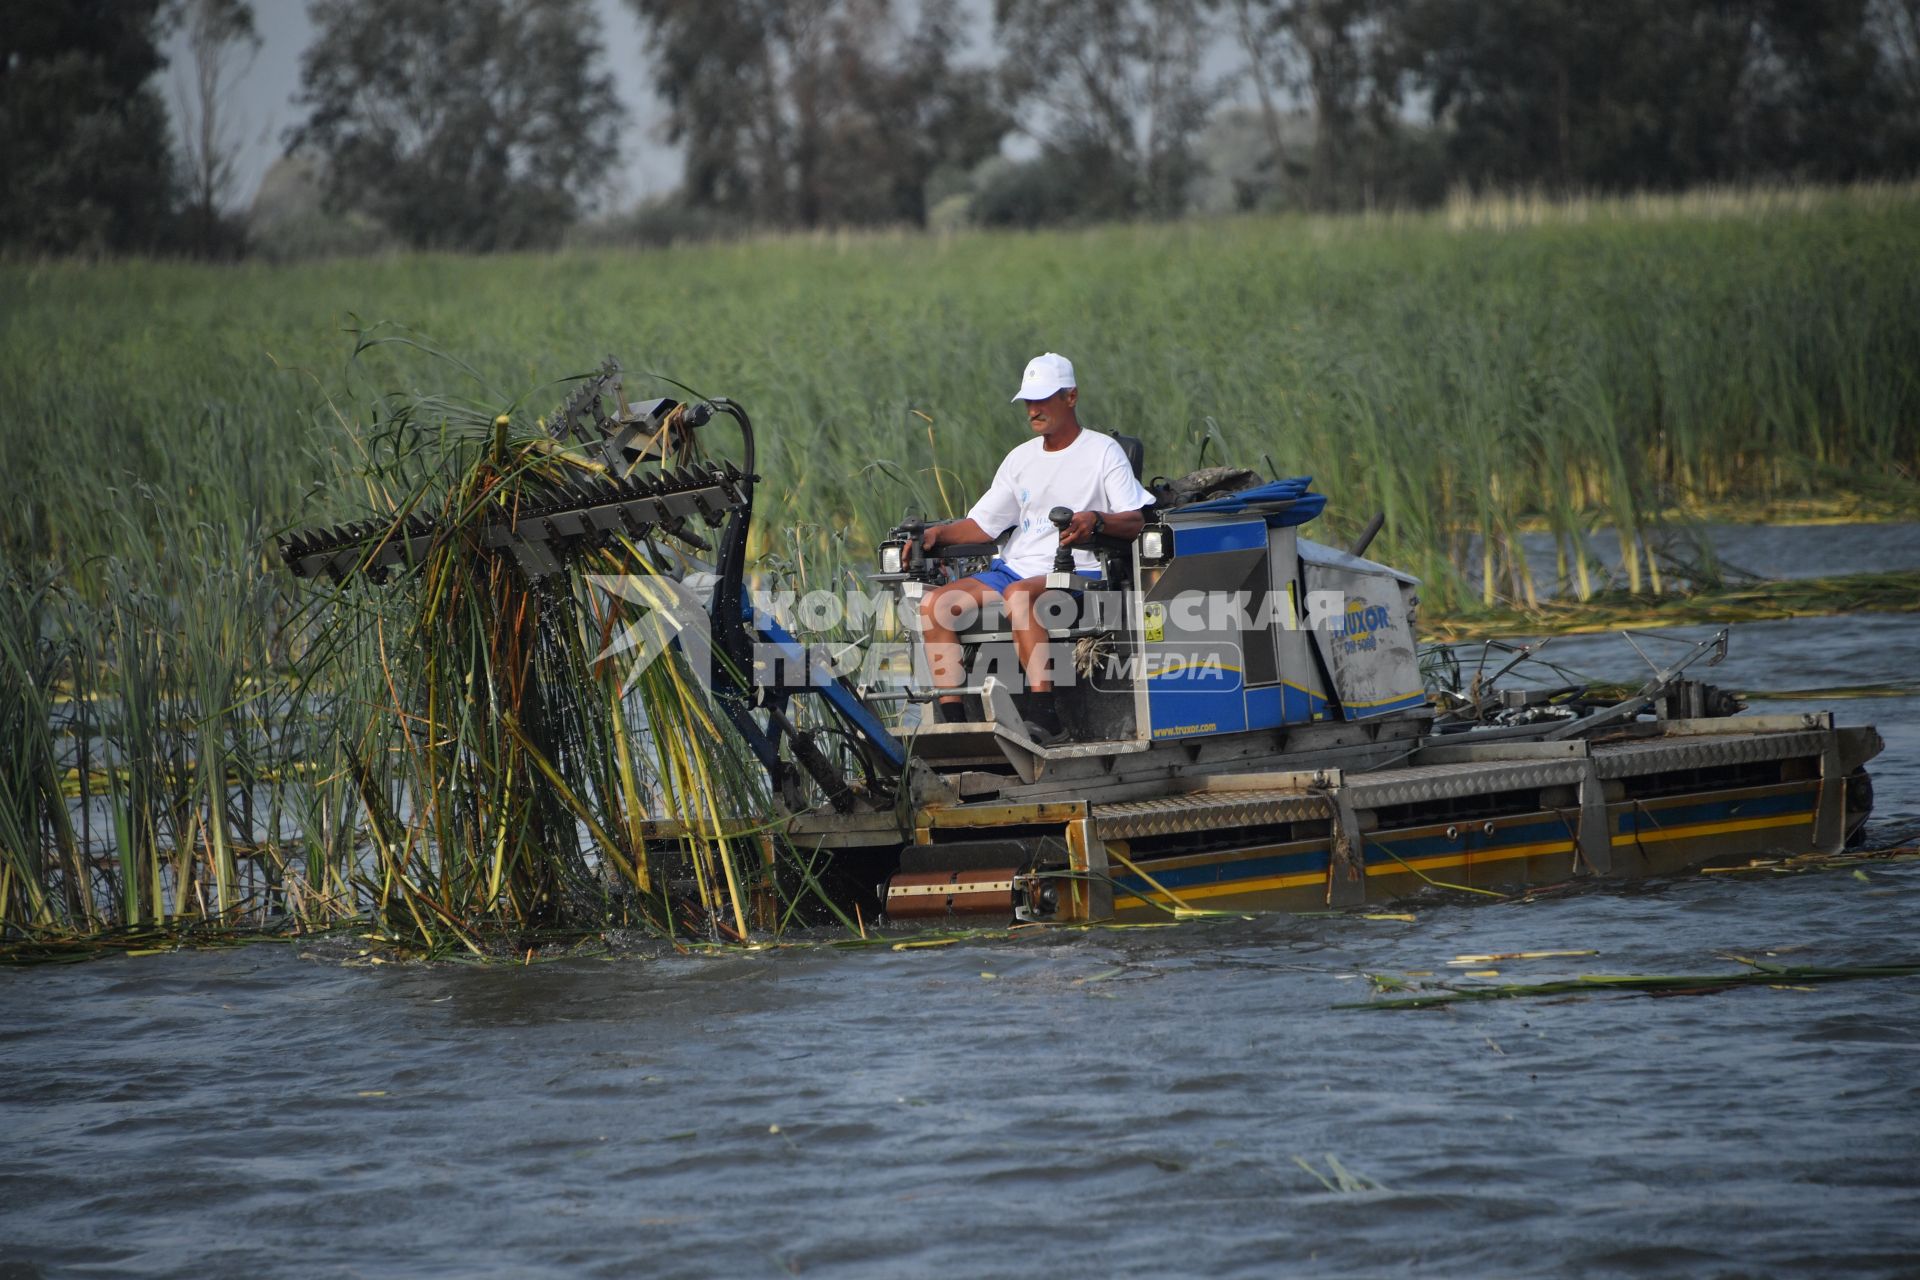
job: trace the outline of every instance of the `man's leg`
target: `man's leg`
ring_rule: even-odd
[[[927,658],[932,683],[938,688],[958,688],[964,683],[965,665],[962,647],[957,640],[957,628],[969,614],[974,616],[1001,593],[977,578],[966,577],[930,592],[921,600],[922,646]],[[955,709],[947,714],[956,718],[964,700],[957,694],[940,698],[939,706]]]
[[[1004,591],[1016,651],[1026,678],[1027,691],[1035,693],[1050,693],[1053,687],[1051,652],[1046,634],[1049,627],[1068,625],[1072,620],[1078,606],[1075,598],[1065,590],[1047,594],[1046,575],[1038,575],[1010,584]]]
[[[1070,622],[1076,606],[1075,598],[1065,591],[1047,590],[1045,574],[1014,582],[1004,589],[1010,626],[1026,682],[1026,691],[1019,701],[1023,715],[1043,743],[1057,739],[1063,732],[1058,710],[1053,700],[1052,651],[1047,635],[1048,628]]]

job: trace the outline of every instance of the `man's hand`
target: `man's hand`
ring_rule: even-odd
[[[1074,545],[1091,539],[1095,533],[1096,513],[1089,511],[1080,511],[1075,513],[1061,532],[1060,539],[1061,545]]]
[[[1074,514],[1062,534],[1061,544],[1069,546],[1090,541],[1096,534],[1113,539],[1129,540],[1138,535],[1145,525],[1144,513],[1140,511],[1101,513],[1082,511]],[[1096,521],[1101,526],[1096,530]]]

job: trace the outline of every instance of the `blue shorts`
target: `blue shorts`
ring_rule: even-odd
[[[1004,596],[1006,589],[1014,583],[1023,580],[1023,576],[1012,570],[1000,557],[994,557],[986,569],[967,576],[983,583]],[[1075,569],[1075,575],[1098,581],[1101,575],[1097,572]]]

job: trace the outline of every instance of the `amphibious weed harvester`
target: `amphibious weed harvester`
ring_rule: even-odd
[[[714,702],[767,774],[774,812],[723,819],[724,831],[777,832],[846,907],[896,920],[973,916],[1059,922],[1146,918],[1196,909],[1328,909],[1396,899],[1434,885],[1470,888],[1654,875],[1772,852],[1838,851],[1865,821],[1872,796],[1863,767],[1882,747],[1873,728],[1836,728],[1829,713],[1745,717],[1735,699],[1687,674],[1725,655],[1725,631],[1660,669],[1626,699],[1596,700],[1582,687],[1429,689],[1416,639],[1418,581],[1390,566],[1303,536],[1325,503],[1304,481],[1216,471],[1154,486],[1163,499],[1136,540],[1098,539],[1099,581],[1076,580],[1049,629],[1063,737],[1043,743],[1017,711],[1018,666],[1004,620],[990,613],[963,635],[972,721],[934,724],[931,688],[909,632],[900,663],[863,663],[856,679],[834,649],[804,642],[748,588],[745,549],[756,484],[752,421],[736,402],[624,401],[620,366],[610,361],[550,419],[551,434],[586,454],[599,473],[497,515],[482,527],[475,553],[505,556],[529,580],[557,579],[585,548],[624,547],[633,572],[671,582],[711,632]],[[430,517],[296,534],[281,549],[293,573],[341,582],[404,573],[442,533]],[[922,549],[923,522],[908,518],[881,545],[872,583],[908,607],[994,547]],[[659,816],[641,826],[650,866],[670,870],[701,831]],[[736,462],[695,461],[697,435],[729,417],[743,440]],[[1140,472],[1140,444],[1122,440]]]

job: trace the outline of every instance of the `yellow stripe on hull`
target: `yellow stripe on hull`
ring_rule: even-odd
[[[1811,825],[1814,819],[1812,813],[1798,813],[1770,817],[1692,825],[1633,832],[1612,837],[1612,845],[1619,846],[1685,839],[1700,836],[1785,827]]]
[[[1460,854],[1432,855],[1372,864],[1367,867],[1367,876],[1385,876],[1405,873],[1410,869],[1423,871],[1466,866],[1562,853],[1571,853],[1574,848],[1573,841],[1569,840],[1475,851]],[[1389,848],[1390,842],[1379,841],[1376,847]]]
[[[1369,878],[1412,874],[1574,853],[1575,842],[1564,840],[1370,863],[1365,870]],[[1810,826],[1815,818],[1810,812],[1741,820],[1702,823],[1614,836],[1611,842],[1616,846],[1672,841],[1743,832]],[[1325,885],[1325,873],[1315,872],[1180,887],[1173,892],[1186,903]],[[1116,897],[1115,912],[1149,910],[1155,906],[1176,907],[1171,895],[1148,891],[1143,898],[1124,892]],[[1391,839],[1371,842],[1381,849],[1391,848]]]
[[[1343,705],[1350,708],[1366,708],[1386,705],[1392,703],[1401,702],[1416,698],[1425,698],[1425,690],[1416,690],[1375,699],[1367,700],[1344,700]]]
[[[1325,882],[1325,873],[1316,872],[1224,882],[1209,885],[1185,886],[1173,892],[1184,902],[1292,888],[1323,886]],[[1146,901],[1131,892],[1122,891],[1115,894],[1115,911],[1146,910],[1156,905],[1171,908],[1178,906],[1169,895],[1148,890],[1145,894]]]

